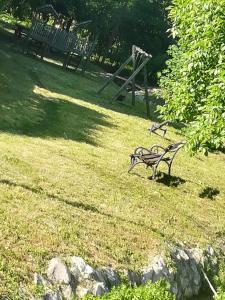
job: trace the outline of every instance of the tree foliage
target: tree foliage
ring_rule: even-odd
[[[219,149],[223,144],[225,136],[225,47],[225,0],[173,0],[173,4],[170,9],[170,17],[173,23],[172,34],[178,43],[170,47],[169,54],[171,57],[167,63],[167,68],[163,73],[161,80],[162,95],[166,102],[164,106],[160,108],[163,118],[171,120],[184,122],[187,126],[186,133],[189,149],[194,153],[200,150],[207,154],[209,150]]]

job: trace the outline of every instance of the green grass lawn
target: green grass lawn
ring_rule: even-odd
[[[79,255],[94,265],[111,265],[117,269],[129,268],[134,269],[144,265],[150,256],[165,248],[167,242],[183,242],[190,246],[219,245],[225,235],[225,187],[224,183],[225,165],[225,153],[210,154],[207,158],[202,156],[190,157],[184,150],[180,151],[174,162],[171,181],[166,177],[161,177],[155,182],[149,179],[151,172],[142,166],[136,168],[131,174],[127,173],[129,162],[129,155],[137,145],[150,146],[156,143],[167,145],[167,141],[155,135],[149,136],[147,129],[152,123],[145,118],[145,105],[140,103],[134,109],[128,101],[124,103],[113,103],[109,100],[115,90],[114,85],[100,96],[96,92],[105,81],[94,72],[90,72],[84,76],[78,73],[66,71],[55,65],[22,55],[20,48],[11,37],[0,31],[0,157],[1,161],[0,178],[0,298],[6,296],[10,299],[15,299],[20,284],[27,286],[31,285],[33,272],[45,270],[48,260],[55,256]],[[168,137],[174,142],[183,139],[178,129],[170,127]],[[166,168],[162,166],[161,170],[165,172]]]

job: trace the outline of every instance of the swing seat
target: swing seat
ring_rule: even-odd
[[[151,168],[153,172],[152,179],[154,180],[156,177],[157,169],[159,165],[161,162],[165,162],[168,166],[168,174],[171,175],[171,169],[173,161],[178,151],[182,148],[185,143],[185,142],[182,141],[174,144],[171,144],[165,148],[159,145],[154,145],[149,149],[142,147],[137,147],[134,152],[134,153],[130,155],[131,161],[130,167],[128,171],[129,173],[136,165],[140,164],[144,164],[148,167],[152,167]]]

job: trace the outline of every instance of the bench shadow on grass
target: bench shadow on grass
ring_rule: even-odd
[[[183,178],[175,176],[169,175],[165,173],[161,172],[160,171],[156,179],[157,184],[158,183],[161,183],[169,187],[178,187],[180,185],[185,183],[187,181],[183,179]],[[149,179],[151,179],[150,177]]]
[[[175,176],[169,175],[160,171],[156,176],[156,180],[155,181],[156,183],[160,183],[165,185],[169,187],[178,187],[180,185],[185,183],[187,181],[183,179],[183,178]],[[141,175],[134,171],[132,174],[140,178],[144,179],[146,178],[142,175]],[[147,178],[152,181],[152,175]]]

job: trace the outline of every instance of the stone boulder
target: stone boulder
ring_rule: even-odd
[[[54,258],[50,260],[47,272],[47,277],[54,282],[58,283],[69,284],[70,284],[71,280],[71,274],[69,270],[66,265],[62,262],[60,258]]]
[[[151,260],[146,267],[139,271],[135,272],[129,270],[124,272],[130,285],[135,286],[141,284],[145,284],[149,281],[154,283],[163,278],[170,283],[171,290],[178,300],[191,297],[197,295],[202,287],[204,282],[203,269],[209,269],[215,275],[218,269],[218,256],[212,247],[209,247],[204,251],[198,248],[191,249],[187,249],[182,246],[170,247],[170,256],[158,255]],[[67,260],[68,265],[63,262],[60,258],[54,258],[50,260],[47,271],[47,278],[38,274],[34,274],[34,284],[44,286],[45,295],[41,298],[35,300],[63,300],[61,299],[71,300],[75,297],[81,299],[88,294],[96,296],[101,296],[109,291],[113,287],[120,285],[121,281],[118,273],[112,267],[106,267],[96,270],[88,264],[80,257],[73,256]]]
[[[142,276],[141,283],[144,284],[145,284],[150,280],[154,283],[161,279],[168,279],[170,275],[171,275],[166,263],[165,258],[161,256],[155,256],[148,266],[143,269],[142,272]]]
[[[70,271],[74,280],[74,284],[76,287],[76,295],[78,299],[80,299],[86,295],[91,294],[95,296],[100,296],[109,291],[108,287],[107,282],[109,276],[112,281],[115,278],[112,276],[110,276],[107,272],[108,276],[104,276],[101,272],[97,271],[89,265],[80,257],[75,257],[75,256],[70,258]]]
[[[63,300],[63,298],[61,294],[57,291],[58,292],[52,293],[48,293],[41,299],[46,300]]]
[[[178,291],[177,294],[177,298],[180,299],[184,296],[188,298],[194,296],[198,294],[202,286],[201,271],[201,264],[202,258],[199,251],[197,254],[197,249],[188,251],[183,249],[175,248],[174,249],[171,254],[173,259],[176,270],[175,276],[175,280],[177,284]]]
[[[98,281],[103,282],[107,288],[108,287],[110,289],[115,286],[117,286],[121,283],[120,278],[117,272],[110,267],[104,267],[106,268],[99,269],[96,273]]]

